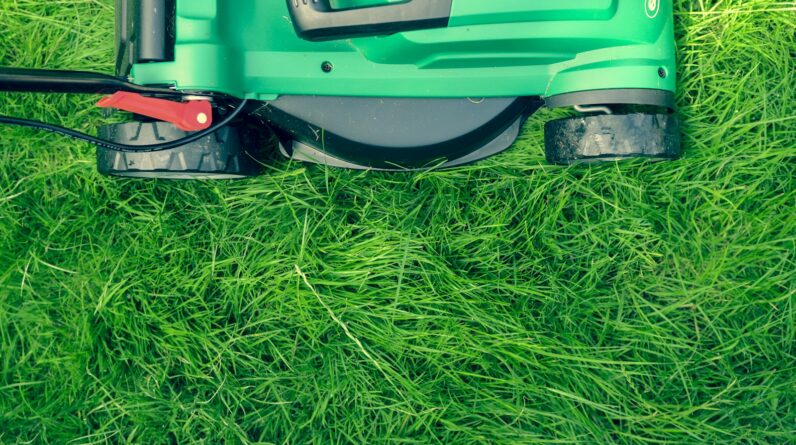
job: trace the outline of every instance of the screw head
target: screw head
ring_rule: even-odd
[[[667,73],[666,69],[662,67],[661,66],[658,70],[658,74],[660,78],[666,78],[668,74]]]
[[[323,72],[328,73],[332,72],[334,68],[333,64],[331,62],[327,61],[326,61],[322,63],[321,68]]]

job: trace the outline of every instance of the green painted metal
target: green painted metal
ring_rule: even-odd
[[[285,0],[177,0],[175,62],[134,65],[133,80],[141,84],[171,84],[182,90],[214,91],[251,99],[270,100],[282,95],[338,95],[388,97],[469,97],[548,96],[588,90],[637,88],[676,91],[672,0],[454,0],[449,27],[383,36],[310,43],[295,36]],[[376,7],[396,0],[334,0],[337,7]],[[329,74],[320,68],[327,61],[334,66]]]

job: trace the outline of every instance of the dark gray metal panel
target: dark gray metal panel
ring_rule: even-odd
[[[298,96],[284,96],[270,105],[305,121],[311,125],[331,131],[345,138],[364,144],[388,148],[392,147],[425,146],[437,144],[468,133],[487,124],[515,102],[517,98],[477,99],[383,99],[347,97]]]
[[[360,170],[395,171],[412,171],[417,169],[397,168],[374,168],[368,165],[361,165],[335,158],[319,150],[312,145],[293,141],[292,153],[288,153],[284,146],[280,144],[280,150],[283,155],[295,161],[319,164],[331,167]],[[451,160],[435,168],[442,169],[457,167],[473,163],[490,157],[506,150],[511,147],[516,140],[521,130],[523,119],[518,120],[508,128],[504,132],[482,147],[465,156]]]
[[[265,104],[254,112],[254,116],[276,129],[286,148],[292,147],[292,140],[310,146],[338,160],[368,168],[389,169],[424,168],[445,160],[450,161],[466,157],[483,148],[500,136],[518,120],[522,120],[542,105],[541,99],[530,97],[513,98],[447,99],[409,99],[306,96],[285,96]]]

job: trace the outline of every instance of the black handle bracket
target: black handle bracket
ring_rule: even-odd
[[[0,67],[0,92],[60,93],[95,94],[112,94],[119,91],[123,91],[151,95],[179,96],[186,93],[166,88],[149,87],[133,84],[122,78],[91,72],[31,69],[10,68]]]
[[[332,8],[329,0],[287,0],[288,6],[297,34],[304,39],[314,41],[331,40],[366,36],[383,35],[407,31],[447,27],[450,19],[453,0],[409,0],[405,2],[359,8],[336,10]]]

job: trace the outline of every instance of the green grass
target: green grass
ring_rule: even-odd
[[[494,159],[454,171],[408,174],[350,172],[276,161],[266,176],[241,182],[160,182],[107,179],[95,173],[92,147],[23,129],[0,128],[0,443],[207,443],[528,444],[532,443],[745,444],[793,443],[796,439],[796,71],[796,5],[784,0],[677,0],[676,7],[682,86],[679,98],[686,134],[687,156],[672,164],[629,163],[570,169],[544,166],[541,131],[546,112],[533,119],[515,149]],[[112,70],[112,0],[1,0],[0,5],[0,65]],[[91,107],[92,97],[0,95],[0,113],[32,117],[93,132],[102,115]]]

